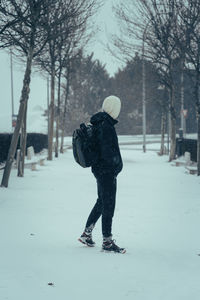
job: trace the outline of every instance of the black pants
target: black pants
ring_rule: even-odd
[[[114,215],[115,206],[116,194],[117,182],[116,177],[115,177],[111,175],[104,175],[96,178],[97,180],[98,198],[89,216],[86,224],[86,228],[92,226],[90,225],[95,225],[95,224],[101,215],[102,217],[102,231],[103,237],[107,237],[111,236],[112,232],[112,219]]]

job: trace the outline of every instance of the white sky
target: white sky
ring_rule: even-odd
[[[99,30],[94,40],[89,47],[88,52],[94,52],[94,58],[99,59],[102,63],[106,64],[106,68],[111,76],[116,72],[121,65],[107,50],[105,46],[109,39],[109,33],[113,33],[117,32],[117,28],[112,10],[112,4],[120,0],[106,0],[104,5],[101,9],[96,17],[95,16],[96,23],[99,28]],[[12,111],[11,100],[11,91],[10,58],[9,54],[2,50],[0,52],[0,91],[1,89],[0,98],[0,132],[11,131],[11,115]],[[31,82],[31,87],[30,96],[28,104],[28,114],[32,111],[35,106],[40,105],[45,109],[47,105],[47,87],[46,80],[40,76],[40,74],[36,72],[33,72]],[[17,114],[18,112],[19,103],[24,73],[22,65],[15,63],[13,65],[14,96],[14,113]]]

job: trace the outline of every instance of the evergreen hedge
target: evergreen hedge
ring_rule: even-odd
[[[197,140],[193,139],[176,138],[176,153],[178,157],[183,156],[185,152],[189,152],[191,155],[191,161],[196,162],[197,162]]]
[[[44,134],[36,133],[28,133],[27,136],[27,143],[26,148],[33,146],[35,153],[38,153],[44,149],[47,149],[48,147],[48,136]],[[6,161],[10,145],[12,136],[12,134],[6,134],[2,133],[4,134],[0,134],[0,162],[2,162]],[[19,149],[20,141],[20,137],[19,139],[17,149]]]

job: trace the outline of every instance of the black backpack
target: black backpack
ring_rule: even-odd
[[[95,141],[95,129],[93,125],[88,125],[86,126],[83,122],[80,126],[80,129],[76,129],[73,133],[72,143],[73,149],[73,154],[76,162],[80,165],[85,168],[90,167],[96,163],[98,158],[98,152],[96,148]]]

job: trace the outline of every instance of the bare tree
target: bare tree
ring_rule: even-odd
[[[178,15],[179,19],[179,23],[176,29],[177,29],[175,33],[176,38],[180,51],[183,50],[185,54],[184,61],[186,63],[188,68],[193,69],[194,78],[195,80],[195,89],[194,91],[196,103],[197,127],[198,138],[197,145],[197,156],[198,174],[199,177],[200,173],[200,2],[192,0],[177,0]]]
[[[64,48],[68,49],[68,42],[81,30],[86,30],[88,20],[91,15],[95,12],[97,0],[86,0],[88,1],[80,0],[57,0],[57,4],[54,10],[49,13],[45,21],[45,26],[46,34],[48,38],[48,42],[46,47],[38,60],[38,62],[42,67],[50,73],[51,79],[51,93],[50,108],[49,106],[50,114],[49,119],[48,150],[48,159],[52,161],[53,142],[54,132],[55,98],[55,81],[56,73],[58,76],[58,101],[60,102],[60,85],[62,70],[64,63],[67,58],[67,52]],[[58,110],[58,114],[57,122],[59,117],[59,108]],[[59,102],[58,108],[60,106]]]
[[[169,90],[169,105],[171,117],[171,131],[170,135],[171,143],[169,161],[171,161],[175,158],[176,140],[176,122],[175,99],[175,89],[174,78],[173,74],[175,58],[178,56],[176,44],[175,40],[173,39],[173,35],[174,27],[176,23],[176,13],[175,4],[173,0],[169,0],[165,1],[163,0],[159,2],[155,0],[151,0],[151,6],[146,5],[145,1],[141,0],[142,7],[150,14],[150,19],[152,34],[147,35],[147,43],[150,47],[150,55],[152,55],[153,60],[156,64],[162,76],[162,80]]]
[[[70,59],[69,61],[65,67],[66,72],[65,76],[66,80],[66,82],[64,86],[64,98],[63,109],[63,113],[61,127],[61,138],[60,153],[64,153],[64,141],[65,127],[65,123],[67,110],[68,98],[69,94],[70,80],[70,63]]]
[[[55,157],[58,157],[59,145],[59,129],[61,129],[61,138],[60,153],[64,152],[63,146],[64,146],[65,121],[67,108],[67,101],[69,93],[70,79],[70,70],[71,60],[74,52],[76,56],[75,47],[76,49],[76,43],[77,42],[73,41],[73,37],[71,37],[71,41],[69,38],[63,54],[64,54],[63,57],[61,52],[59,55],[59,61],[58,82],[58,90],[57,105],[56,126],[56,134],[55,153]],[[62,119],[61,121],[61,77],[63,71],[63,80],[64,102],[62,106],[63,110]]]
[[[74,30],[71,34],[63,35],[64,29],[61,29],[60,38],[58,42],[57,53],[57,65],[56,76],[58,80],[57,91],[56,119],[56,130],[55,153],[55,157],[58,157],[59,141],[59,134],[61,114],[61,84],[62,78],[65,83],[64,86],[65,95],[65,99],[64,110],[66,115],[67,96],[68,98],[69,86],[70,68],[71,60],[78,54],[81,46],[87,43],[90,38],[91,34],[86,33],[86,24],[83,23],[84,26],[78,27],[74,26]],[[64,140],[62,136],[62,144]],[[64,130],[64,123],[62,127]],[[63,150],[63,143],[61,147]],[[69,29],[69,23],[68,26]]]
[[[65,81],[62,87],[63,87],[63,98],[64,100],[62,104],[62,109],[61,128],[61,136],[60,153],[64,153],[64,138],[65,132],[66,118],[68,106],[68,101],[70,86],[72,69],[71,65],[72,65],[74,60],[79,54],[79,52],[82,52],[80,48],[82,46],[78,43],[79,38],[77,41],[77,42],[72,40],[68,43],[68,47],[66,50],[68,51],[67,56],[64,67],[64,74],[63,76]],[[84,30],[82,33],[84,34]]]
[[[26,129],[27,113],[27,104],[26,106],[23,119],[21,128],[20,143],[20,151],[18,163],[18,175],[19,177],[23,177],[24,175],[24,164],[26,152],[26,147],[27,133]]]
[[[55,156],[58,156],[58,151],[59,145],[58,140],[58,129],[61,127],[61,138],[60,153],[64,153],[64,143],[65,123],[67,110],[68,100],[70,85],[71,70],[71,66],[73,62],[82,50],[84,47],[90,40],[93,34],[93,31],[87,31],[87,24],[85,21],[73,34],[68,37],[67,41],[65,41],[66,46],[64,47],[63,54],[60,50],[59,57],[60,57],[59,62],[59,70],[60,70],[58,78],[61,76],[61,72],[63,69],[63,76],[64,80],[63,89],[64,93],[63,110],[61,126],[60,126],[60,121],[61,117],[60,113],[61,111],[60,104],[61,106],[60,95],[60,85],[61,81],[58,79],[58,113],[56,121],[56,139]]]
[[[43,26],[43,20],[47,7],[49,7],[53,0],[9,0],[5,1],[1,1],[0,6],[0,46],[5,48],[11,46],[18,52],[22,53],[26,58],[26,65],[22,90],[21,93],[20,103],[15,131],[14,131],[3,176],[1,186],[7,187],[11,170],[12,164],[13,163],[20,131],[23,122],[29,96],[32,62],[35,56],[36,57],[46,44],[46,37],[42,34],[44,33]]]
[[[138,40],[142,41],[143,47],[146,43],[145,52],[145,58],[151,60],[157,67],[162,77],[161,83],[163,83],[169,90],[171,121],[171,143],[169,161],[173,160],[175,158],[176,136],[176,122],[175,99],[175,90],[173,74],[174,62],[178,55],[176,40],[174,38],[174,27],[176,26],[177,18],[177,8],[175,0],[138,0],[134,4],[130,0],[127,5],[121,4],[116,10],[117,16],[122,21],[125,26],[124,27],[127,31],[128,41],[125,45],[128,52],[130,51],[132,45],[134,44],[134,50],[138,45]],[[122,49],[123,43],[120,39],[118,42],[121,49]]]

